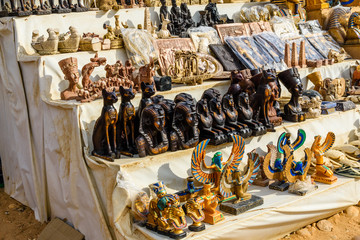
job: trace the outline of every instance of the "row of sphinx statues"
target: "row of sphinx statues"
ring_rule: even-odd
[[[211,88],[204,91],[201,98],[198,102],[189,93],[179,93],[173,100],[165,98],[161,95],[155,95],[155,83],[141,83],[142,96],[137,111],[130,101],[135,97],[133,87],[126,88],[120,86],[121,105],[118,112],[113,104],[117,102],[116,89],[102,89],[102,95],[104,104],[101,115],[96,122],[93,132],[93,155],[112,161],[122,155],[133,156],[137,153],[141,157],[163,153],[169,150],[174,151],[195,147],[201,140],[210,139],[210,144],[217,145],[231,141],[233,136],[239,135],[245,138],[264,134],[269,131],[275,131],[273,127],[282,123],[282,115],[287,121],[305,121],[305,116],[301,109],[298,99],[302,92],[302,84],[296,68],[291,68],[276,75],[275,70],[260,70],[255,71],[245,70],[231,72],[231,84],[226,94],[222,96],[217,89]],[[279,80],[288,88],[292,95],[289,103],[284,106],[284,113],[281,113],[278,101],[281,91]]]

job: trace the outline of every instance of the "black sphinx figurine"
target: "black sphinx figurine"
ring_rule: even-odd
[[[267,131],[266,127],[260,122],[257,121],[253,119],[253,111],[250,105],[250,103],[249,96],[247,92],[243,92],[241,93],[240,93],[237,100],[235,100],[237,111],[238,109],[238,118],[239,122],[246,124],[252,131],[253,136],[257,136],[265,134]]]
[[[128,89],[123,88],[123,86],[120,86],[121,104],[120,103],[119,118],[117,124],[117,142],[118,151],[122,154],[128,156],[132,156],[137,153],[135,142],[135,108],[131,102],[131,101],[135,96],[132,86]]]
[[[97,120],[94,127],[92,138],[94,149],[92,153],[93,155],[104,159],[110,161],[114,161],[114,158],[120,158],[120,154],[117,150],[116,143],[116,126],[118,119],[118,115],[116,110],[113,104],[117,102],[118,99],[115,92],[115,87],[112,92],[108,92],[104,89],[102,90],[103,102],[103,106],[102,111],[100,116]]]
[[[228,142],[232,141],[232,137],[233,135],[237,135],[239,134],[235,128],[226,125],[226,118],[225,114],[222,109],[221,102],[221,96],[220,92],[216,89],[212,88],[205,90],[202,96],[202,98],[206,98],[208,103],[209,110],[213,120],[213,129],[216,129],[222,131],[228,138]]]
[[[156,104],[152,104],[145,107],[142,112],[140,120],[139,135],[136,139],[136,144],[139,155],[139,157],[144,157],[147,155],[154,155],[166,152],[168,150],[169,144],[167,134],[165,130],[165,111],[160,105]]]
[[[275,131],[274,129],[274,125],[270,122],[269,117],[269,104],[272,92],[272,90],[269,84],[269,82],[273,82],[276,80],[276,76],[272,70],[264,70],[260,73],[254,76],[251,80],[254,82],[253,78],[257,80],[260,81],[254,84],[258,86],[256,92],[251,100],[251,105],[253,109],[258,120],[264,124],[268,131]],[[260,77],[258,76],[261,75]]]
[[[30,3],[25,1],[26,0],[19,0],[20,6],[16,7],[15,4],[15,0],[10,0],[10,4],[11,10],[9,8],[8,15],[11,16],[20,16],[18,17],[28,16],[32,14],[32,8]],[[6,4],[2,2],[2,7],[4,6],[5,8],[2,8],[3,11],[4,10],[6,9],[5,4],[6,6]]]
[[[71,11],[72,10],[68,8],[64,3],[67,3],[62,0],[58,0],[58,5],[56,5],[54,1],[56,0],[49,0],[50,6],[53,14],[54,13],[70,13]]]
[[[169,137],[170,137],[170,133],[172,129],[173,116],[174,114],[175,103],[174,101],[169,99],[165,99],[164,96],[160,95],[156,95],[151,98],[153,102],[153,103],[158,104],[164,109],[165,113],[165,131],[167,132],[168,136]]]
[[[228,93],[223,96],[222,101],[222,108],[224,113],[226,117],[226,126],[228,126],[236,129],[239,134],[244,138],[250,137],[252,134],[252,130],[245,124],[238,122],[238,113],[235,107],[235,105],[233,95],[232,95]]]
[[[218,145],[227,142],[228,139],[226,135],[221,131],[213,128],[213,120],[211,115],[210,114],[208,106],[207,99],[205,98],[198,101],[196,106],[198,119],[199,123],[200,136],[200,140],[210,139],[210,144],[214,145]]]
[[[199,135],[200,133],[198,127],[198,118],[196,112],[196,106],[193,101],[182,101],[177,103],[174,112],[172,123],[172,129],[170,140],[170,145],[171,151],[175,151],[179,149],[187,149],[195,147],[199,141]]]
[[[186,93],[179,93],[181,94],[177,94],[174,99],[175,104],[176,104],[180,102],[187,101],[191,101],[196,107],[196,99],[191,96],[190,94]]]
[[[284,71],[278,74],[278,77],[291,94],[291,98],[289,102],[284,107],[284,114],[283,118],[289,121],[296,122],[306,121],[305,120],[305,115],[302,111],[301,105],[300,105],[298,100],[301,95],[303,91],[303,87],[297,68],[291,68],[289,69]]]

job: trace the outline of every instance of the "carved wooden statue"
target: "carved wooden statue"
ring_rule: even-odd
[[[170,143],[171,151],[175,151],[179,149],[187,149],[195,147],[198,143],[199,139],[198,118],[196,112],[196,106],[193,101],[181,101],[176,104],[172,121],[172,130],[170,136]]]
[[[131,102],[131,101],[135,96],[132,88],[126,89],[120,85],[121,102],[119,112],[119,119],[117,125],[117,138],[118,142],[117,144],[119,152],[124,155],[131,156],[137,153],[135,142],[135,108]]]
[[[278,115],[280,115],[280,105],[278,101],[278,100],[280,97],[281,92],[281,88],[280,84],[277,79],[276,81],[270,82],[269,85],[272,91],[271,92],[271,96],[269,102],[269,119],[271,123],[275,126],[278,126],[282,124],[282,117]]]
[[[218,145],[227,142],[227,136],[221,131],[213,128],[213,120],[211,115],[209,111],[207,99],[202,99],[197,102],[197,113],[199,122],[200,138],[201,140],[206,139],[210,139],[210,143],[214,145]]]
[[[151,98],[153,102],[153,103],[158,104],[164,109],[165,113],[165,130],[169,140],[170,138],[170,134],[172,130],[173,114],[174,116],[175,103],[174,101],[169,99],[165,99],[163,95],[157,95],[152,97]]]
[[[142,110],[147,106],[153,103],[153,102],[151,98],[155,93],[154,84],[147,84],[143,82],[141,83],[142,97],[143,98],[141,98],[137,112],[137,117],[140,118],[141,116]]]
[[[92,138],[94,147],[92,154],[98,157],[103,158],[107,160],[112,161],[116,158],[120,158],[120,154],[117,150],[116,143],[116,124],[118,120],[118,115],[116,110],[113,104],[117,102],[118,99],[115,92],[114,88],[112,92],[108,92],[105,90],[102,91],[104,105],[102,109],[101,116],[97,120],[94,127],[93,134]]]
[[[240,92],[238,99],[235,103],[238,111],[238,121],[245,124],[252,130],[252,135],[257,136],[265,134],[267,131],[266,127],[260,122],[253,119],[253,111],[250,105],[250,103],[249,96],[247,92],[242,92],[241,94]]]
[[[222,108],[224,113],[226,117],[226,123],[225,121],[226,126],[228,126],[236,129],[239,134],[244,138],[250,137],[252,134],[252,130],[245,124],[239,122],[238,119],[238,113],[235,107],[235,103],[234,100],[233,95],[232,95],[228,93],[223,96],[222,101]]]
[[[138,152],[140,157],[144,157],[148,154],[153,155],[159,154],[167,151],[169,146],[168,138],[165,129],[165,111],[160,105],[156,104],[150,104],[143,109],[141,115],[140,120],[139,135],[136,139],[136,144]]]
[[[289,102],[284,107],[284,118],[289,121],[296,122],[306,121],[305,120],[305,115],[302,111],[301,105],[299,103],[299,98],[301,95],[303,90],[303,86],[298,72],[296,68],[292,68],[287,70],[286,70],[278,74],[278,77],[280,80],[289,91],[291,94],[291,98]]]

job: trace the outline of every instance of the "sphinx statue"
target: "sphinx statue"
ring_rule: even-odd
[[[360,44],[360,14],[357,12],[353,12],[350,17],[349,19],[347,32],[346,33],[346,40],[345,44]]]

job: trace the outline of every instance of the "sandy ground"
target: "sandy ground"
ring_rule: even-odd
[[[47,223],[41,223],[35,220],[34,214],[32,210],[11,198],[5,193],[3,188],[0,188],[0,240],[36,240],[41,232],[45,227]],[[360,208],[359,206],[355,206],[359,213],[357,217],[350,217],[349,214],[343,211],[327,219],[333,226],[332,230],[328,232],[319,230],[316,223],[306,226],[305,228],[310,235],[305,236],[297,231],[281,239],[282,240],[301,240],[305,239],[328,240],[336,239],[339,240],[360,240]],[[359,238],[355,238],[357,235]]]

